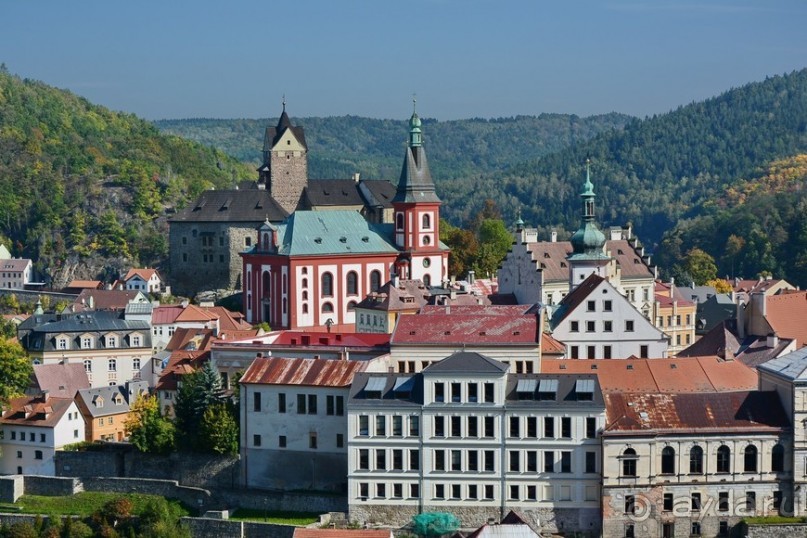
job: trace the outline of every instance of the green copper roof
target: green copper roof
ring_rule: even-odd
[[[581,195],[583,202],[583,212],[582,225],[572,236],[571,241],[573,248],[573,253],[569,258],[570,260],[595,259],[600,259],[607,258],[603,250],[606,240],[605,235],[599,229],[594,219],[594,200],[595,198],[594,187],[590,177],[590,162],[586,162],[586,178]]]

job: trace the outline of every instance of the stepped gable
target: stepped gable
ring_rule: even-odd
[[[240,380],[239,384],[295,385],[329,387],[346,387],[350,386],[356,373],[365,370],[368,364],[366,361],[289,358],[276,358],[255,358]]]
[[[604,394],[608,426],[604,429],[607,434],[632,434],[636,432],[676,433],[682,430],[689,432],[696,430],[700,433],[710,432],[731,434],[734,430],[762,432],[777,432],[789,429],[790,424],[776,392],[740,391],[734,392],[699,394],[664,393],[639,393],[627,394],[612,392]]]
[[[532,313],[523,306],[462,305],[449,307],[441,306],[425,306],[419,314],[400,317],[391,338],[392,345],[410,344],[461,345],[520,345],[530,344],[535,345],[540,343],[540,321],[537,314]],[[521,311],[521,315],[513,313]]]
[[[572,242],[568,241],[541,241],[527,244],[527,249],[532,253],[532,257],[542,271],[545,283],[557,281],[569,281],[569,266],[567,259],[573,252]],[[612,257],[614,261],[621,270],[621,274],[623,278],[653,277],[654,275],[650,268],[646,265],[628,240],[606,240],[605,245],[605,252]]]
[[[241,222],[258,224],[264,222],[267,218],[272,222],[280,222],[289,214],[275,200],[269,191],[262,189],[252,190],[208,190],[199,195],[195,203],[191,204],[169,220],[173,222],[210,222],[233,223]]]

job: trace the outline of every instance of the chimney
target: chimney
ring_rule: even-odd
[[[47,403],[49,400],[49,390],[42,390],[41,394],[42,400],[43,402]]]
[[[360,180],[360,173],[357,172],[353,174],[353,178],[354,182],[358,183]]]
[[[778,336],[775,332],[767,335],[767,347],[770,348],[774,348],[778,346],[779,344],[779,340]]]
[[[553,243],[557,242],[557,231],[553,229],[552,231],[551,229],[551,242]]]
[[[95,309],[95,303],[94,298],[91,294],[88,299],[88,303],[87,303],[90,309],[93,310]]]
[[[471,270],[468,271],[467,280],[469,284],[469,285],[473,285],[475,282],[475,271]]]

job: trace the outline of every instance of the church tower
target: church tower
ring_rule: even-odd
[[[574,289],[592,273],[607,279],[607,267],[612,258],[605,253],[604,247],[606,240],[605,236],[599,229],[595,221],[595,205],[594,201],[596,197],[590,177],[590,161],[586,162],[586,179],[581,197],[583,201],[582,207],[583,211],[582,225],[573,235],[571,239],[573,251],[568,257],[570,268],[570,291]]]
[[[448,249],[439,242],[439,209],[441,202],[436,194],[423,146],[421,122],[415,110],[409,120],[409,137],[401,174],[392,203],[394,210],[394,235],[396,246],[403,252],[396,263],[396,270],[398,277],[406,279],[422,279],[426,285],[439,285],[446,276]]]
[[[258,187],[268,189],[273,197],[286,212],[291,213],[295,210],[303,190],[307,185],[308,180],[307,161],[307,149],[303,127],[299,126],[293,126],[287,114],[284,99],[282,113],[276,127],[266,127],[263,150],[263,163],[259,170]]]

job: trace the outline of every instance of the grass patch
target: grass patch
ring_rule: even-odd
[[[238,508],[229,518],[236,520],[262,522],[298,526],[306,526],[319,521],[319,514],[306,512],[270,511],[258,509]]]
[[[133,508],[131,512],[135,515],[140,515],[146,507],[150,501],[160,498],[160,496],[134,493],[127,494],[96,492],[81,492],[71,496],[43,496],[25,495],[19,498],[15,504],[8,506],[16,507],[15,511],[22,513],[48,515],[73,515],[86,517],[101,509],[107,502],[120,498],[125,498],[132,502]],[[178,500],[169,500],[168,501],[182,517],[191,513]]]
[[[747,524],[777,524],[800,523],[807,523],[807,517],[797,517],[775,516],[759,516],[755,517],[747,517],[742,520]]]

